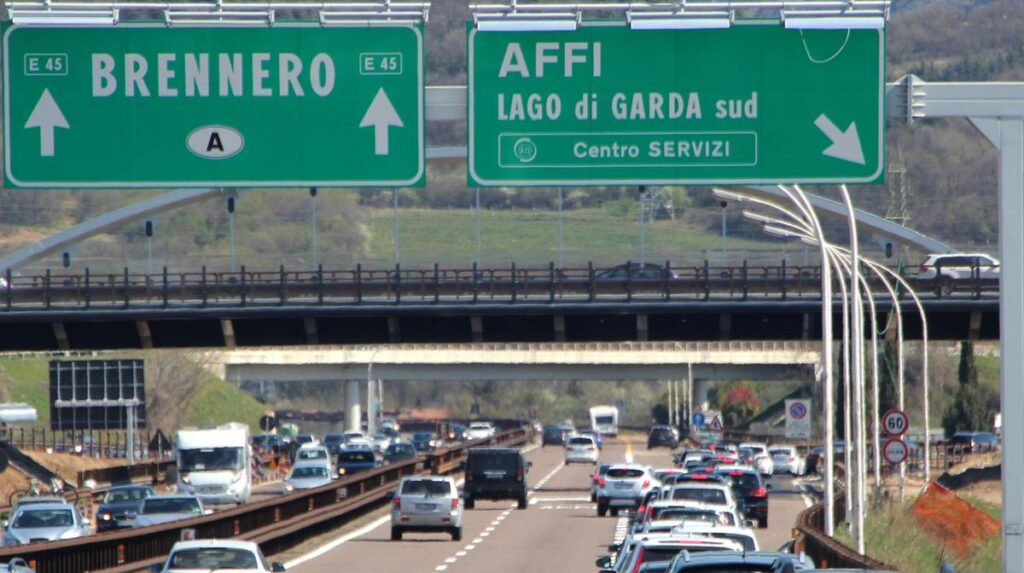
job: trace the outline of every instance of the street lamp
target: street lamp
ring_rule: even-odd
[[[317,269],[317,234],[318,228],[317,207],[317,203],[316,199],[318,191],[316,187],[312,187],[309,189],[311,212],[311,259],[312,269],[315,273]]]
[[[727,210],[728,202],[723,200],[724,201],[720,201],[721,213],[721,225],[722,247],[721,263],[723,267],[727,267]]]

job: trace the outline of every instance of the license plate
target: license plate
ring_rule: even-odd
[[[618,483],[616,484],[615,485],[615,489],[623,490],[632,489],[632,484],[626,483]]]
[[[417,503],[415,507],[417,510],[426,511],[433,511],[436,509],[436,505],[427,503]]]

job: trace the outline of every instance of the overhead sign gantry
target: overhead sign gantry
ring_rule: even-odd
[[[641,11],[638,4],[624,5],[624,20],[584,20],[581,13],[565,13],[564,7],[526,11],[527,5],[514,3],[508,6],[478,5],[468,33],[468,169],[471,182],[480,185],[586,185],[659,184],[873,183],[882,181],[884,169],[884,38],[882,17],[845,17],[837,30],[827,11],[809,15],[780,13],[780,20],[738,18],[726,3],[707,5],[720,11],[686,11],[689,3],[667,12],[662,4]]]
[[[373,13],[342,12],[326,4],[308,20],[276,20],[272,3],[241,12],[213,4],[207,10],[167,8],[162,23],[117,22],[130,4],[118,3],[115,8],[90,7],[88,13],[11,9],[13,23],[5,26],[3,36],[4,65],[5,175],[17,187],[100,187],[405,186],[422,184],[425,168],[423,54],[422,3],[396,14],[397,3]]]

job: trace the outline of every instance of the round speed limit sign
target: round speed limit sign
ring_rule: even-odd
[[[882,451],[885,461],[892,464],[899,464],[905,461],[909,454],[909,449],[905,442],[897,438],[893,438],[885,442]]]
[[[902,410],[891,409],[884,414],[882,418],[882,428],[886,435],[897,437],[904,435],[907,431],[909,427],[909,421],[907,416]]]

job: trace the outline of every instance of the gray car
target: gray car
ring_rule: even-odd
[[[464,507],[453,478],[439,476],[423,477],[403,477],[392,500],[391,521],[391,540],[401,540],[404,532],[448,532],[454,542],[462,539],[462,520]]]
[[[331,483],[333,476],[330,466],[326,462],[320,461],[308,461],[295,464],[286,480],[287,488],[289,491],[294,490],[313,489]]]
[[[20,506],[16,509],[9,522],[4,523],[5,529],[2,539],[3,546],[13,546],[37,542],[76,538],[86,536],[91,533],[88,522],[82,518],[75,506],[65,502],[43,502]]]
[[[158,495],[144,499],[140,506],[138,514],[135,519],[135,527],[142,527],[164,523],[172,521],[197,517],[208,513],[204,508],[202,503],[198,497],[190,495]]]

